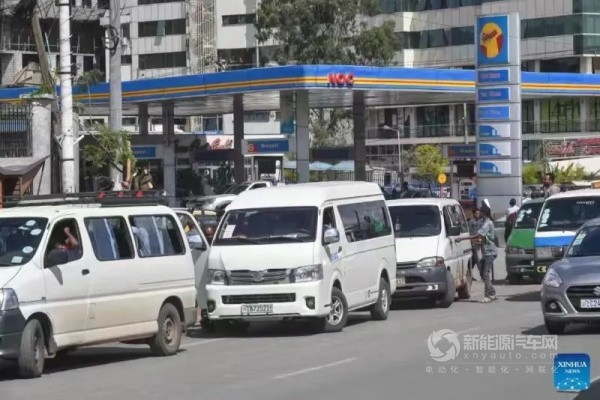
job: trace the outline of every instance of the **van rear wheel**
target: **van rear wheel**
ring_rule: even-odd
[[[19,355],[18,360],[19,373],[22,378],[37,378],[42,375],[44,367],[46,353],[45,338],[43,329],[41,323],[36,319],[31,319],[26,325],[22,335]]]
[[[170,356],[176,354],[179,349],[182,337],[183,329],[179,312],[173,304],[165,303],[161,308],[158,319],[158,332],[152,339],[150,343],[150,347],[154,354],[160,356]]]

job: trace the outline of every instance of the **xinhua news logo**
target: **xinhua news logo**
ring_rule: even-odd
[[[590,383],[591,360],[589,354],[557,354],[554,359],[554,385],[556,390],[562,392],[577,392],[589,389]]]

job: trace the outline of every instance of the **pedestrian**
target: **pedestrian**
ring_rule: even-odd
[[[497,299],[495,288],[493,286],[491,278],[491,273],[494,261],[497,256],[497,250],[495,242],[495,232],[494,225],[491,219],[491,209],[485,200],[481,210],[483,217],[483,224],[477,235],[473,235],[467,238],[457,238],[455,242],[459,242],[463,240],[473,240],[480,239],[482,242],[482,262],[481,260],[484,285],[485,285],[483,303],[488,303]]]
[[[517,205],[516,199],[512,198],[509,203],[510,207],[507,210],[506,214],[505,229],[504,233],[505,243],[508,243],[508,240],[516,221],[519,208]]]
[[[544,197],[547,198],[558,193],[560,193],[561,190],[559,186],[554,183],[555,179],[555,177],[553,173],[546,173],[543,180],[543,185]]]
[[[472,217],[469,221],[469,234],[472,236],[476,236],[483,224],[483,221],[481,217],[481,212],[479,208],[475,208],[472,213]],[[482,273],[480,261],[481,261],[481,242],[479,239],[475,239],[471,242],[472,246],[472,268],[478,267],[477,268],[481,278],[482,277]]]
[[[154,187],[153,178],[151,172],[150,174],[149,166],[145,166],[142,171],[142,173],[139,177],[138,184],[139,189],[143,191],[152,190]]]

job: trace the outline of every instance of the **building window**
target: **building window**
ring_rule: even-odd
[[[218,58],[226,61],[230,70],[250,68],[256,65],[255,61],[256,53],[255,49],[247,49],[238,49],[218,50]]]
[[[224,15],[222,18],[222,25],[224,26],[237,25],[254,24],[256,20],[256,14],[240,14],[238,15]]]
[[[138,5],[144,5],[159,4],[176,2],[184,1],[182,0],[138,0]]]
[[[548,99],[546,100],[542,100],[541,109],[541,133],[547,133],[580,132],[581,128],[580,109],[580,99]]]
[[[448,136],[450,135],[449,116],[449,106],[427,106],[425,107],[419,107],[416,109],[417,113],[417,137],[433,137]]]
[[[522,133],[527,134],[535,133],[535,126],[534,105],[534,101],[530,100],[523,100],[522,103]]]
[[[132,63],[132,56],[130,55],[122,55],[121,59],[121,63],[124,65],[131,65]]]
[[[138,23],[138,37],[152,37],[156,36],[179,35],[186,33],[186,19],[177,19],[175,20],[168,20],[154,21],[142,22]]]
[[[130,37],[130,24],[122,24],[121,27],[121,37],[129,39]]]
[[[591,12],[600,13],[600,2],[597,0],[573,0],[573,13],[587,12]]]
[[[382,13],[409,12],[413,12],[438,10],[474,6],[478,6],[487,3],[496,2],[502,0],[379,0],[380,9]]]
[[[170,53],[145,54],[139,55],[139,69],[143,70],[147,69],[170,68],[186,67],[187,63],[187,57],[186,52],[172,52]]]

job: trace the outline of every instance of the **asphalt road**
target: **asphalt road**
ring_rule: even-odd
[[[511,286],[498,283],[499,300],[490,304],[477,303],[482,297],[482,282],[474,282],[473,300],[456,302],[450,309],[427,309],[418,302],[404,303],[395,306],[387,321],[373,322],[365,313],[352,315],[349,325],[341,333],[314,335],[301,323],[259,325],[239,336],[209,336],[196,329],[191,330],[178,355],[167,358],[152,358],[146,347],[111,345],[78,350],[63,360],[49,360],[46,374],[40,379],[26,381],[17,379],[13,370],[3,369],[0,378],[0,399],[21,399],[67,400],[94,399],[216,399],[284,399],[288,400],[327,399],[403,398],[428,400],[478,398],[487,399],[600,399],[600,381],[589,390],[578,395],[558,393],[554,390],[551,355],[556,350],[532,352],[518,349],[492,360],[473,360],[475,353],[465,350],[466,335],[539,335],[545,333],[539,305],[539,286],[534,284]],[[578,325],[558,339],[558,352],[586,352],[592,357],[592,377],[600,376],[600,347],[597,343],[599,328]],[[428,338],[431,332],[449,328],[459,335],[462,348],[456,359],[446,362],[433,361],[428,350]],[[496,279],[502,279],[504,275],[502,262],[496,264]],[[443,339],[436,346],[446,354],[450,344]]]

